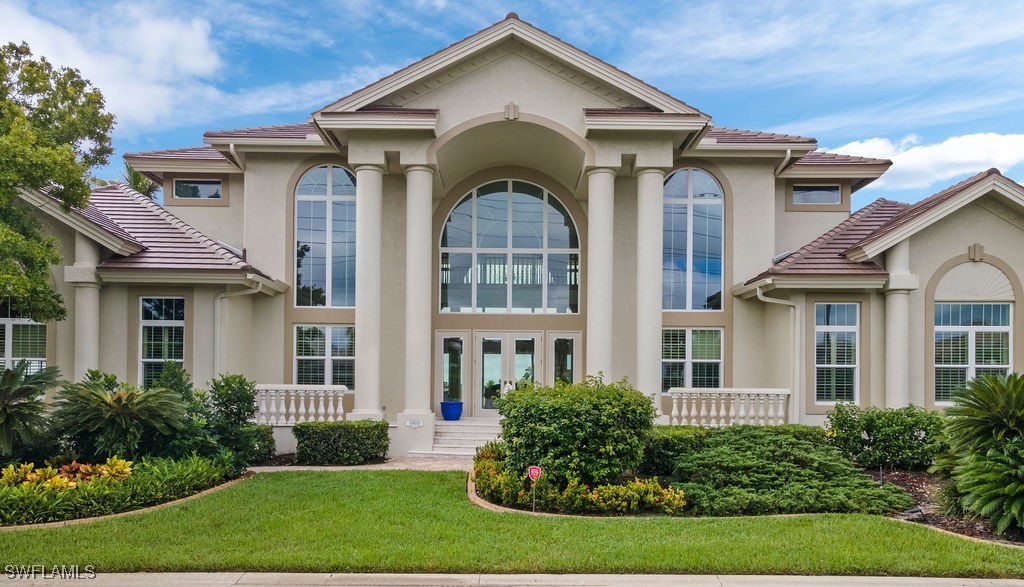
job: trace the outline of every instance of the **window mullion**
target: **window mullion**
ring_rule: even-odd
[[[686,273],[686,310],[693,310],[693,263],[694,259],[693,240],[693,222],[694,208],[692,194],[692,188],[693,174],[691,173],[689,179],[690,185],[688,191],[688,197],[686,205],[686,221],[687,225],[686,230],[685,244],[687,252]]]

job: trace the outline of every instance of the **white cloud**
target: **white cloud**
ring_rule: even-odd
[[[977,133],[951,137],[939,143],[923,144],[916,135],[908,135],[897,141],[882,136],[854,142],[826,150],[846,154],[891,159],[893,164],[889,171],[873,184],[872,188],[887,188],[895,190],[929,188],[937,185],[944,187],[955,178],[980,172],[993,167],[997,168],[1004,172],[1024,162],[1024,134]]]

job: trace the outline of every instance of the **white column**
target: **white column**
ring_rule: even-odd
[[[381,284],[382,212],[382,168],[372,165],[356,166],[356,282],[355,332],[356,338],[355,369],[355,399],[353,412],[349,415],[351,419],[374,419],[383,417],[381,402],[380,377],[381,353],[381,306],[380,302]]]
[[[74,288],[74,357],[73,378],[76,382],[84,377],[88,369],[99,369],[99,348],[100,302],[99,297],[100,285],[96,272],[100,257],[99,247],[92,241],[76,232],[75,241],[75,260],[73,266],[65,269],[65,278]]]
[[[661,412],[661,359],[663,239],[664,170],[647,168],[637,171],[637,236],[636,319],[636,385],[639,390],[655,399],[656,408]]]
[[[614,193],[615,171],[609,168],[601,167],[588,170],[588,239],[586,333],[586,373],[592,376],[602,372],[606,380],[612,378],[613,350],[613,297],[614,275],[613,269],[614,247]]]
[[[885,407],[895,408],[904,407],[910,404],[910,325],[910,291],[917,288],[917,277],[910,272],[910,253],[908,241],[904,241],[891,248],[886,254],[886,268],[890,275],[885,297]]]
[[[431,363],[432,237],[432,201],[433,171],[427,166],[411,166],[406,171],[407,192],[406,205],[406,259],[405,344],[405,399],[404,412],[430,413]]]

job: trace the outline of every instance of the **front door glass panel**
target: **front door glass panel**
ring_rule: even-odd
[[[455,402],[462,401],[463,395],[463,384],[462,380],[463,366],[463,339],[459,337],[445,337],[442,344],[442,387],[443,401]]]
[[[493,410],[497,409],[496,401],[500,395],[503,383],[504,373],[502,350],[503,342],[501,337],[486,337],[481,340],[480,350],[481,354],[481,377],[480,381],[481,401],[481,407],[485,410]]]
[[[554,376],[555,382],[574,383],[575,367],[574,361],[575,359],[574,339],[570,338],[555,338],[553,343],[554,363]]]
[[[536,365],[536,339],[532,337],[527,338],[516,338],[515,342],[514,373],[515,385],[517,389],[522,387],[531,385],[537,378]]]

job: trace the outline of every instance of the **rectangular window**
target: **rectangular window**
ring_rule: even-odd
[[[46,326],[21,317],[12,311],[9,303],[0,298],[0,369],[13,368],[17,363],[24,361],[28,363],[28,373],[35,373],[46,367]]]
[[[841,204],[842,200],[841,187],[838,185],[794,185],[792,189],[792,200],[794,204],[830,205]]]
[[[180,180],[176,179],[174,182],[174,198],[179,199],[221,199],[222,195],[222,182],[219,180]]]
[[[170,361],[184,367],[185,302],[184,298],[169,297],[165,298],[141,298],[140,303],[140,353],[139,382],[145,387],[150,387],[159,377],[166,362]]]
[[[722,383],[722,329],[693,329],[664,329],[662,339],[662,392],[674,387],[687,388],[720,388]]]
[[[354,375],[355,331],[353,326],[298,325],[295,332],[295,363],[294,382],[300,385],[345,385],[350,391],[355,389]]]
[[[954,391],[976,377],[988,374],[1007,374],[1011,369],[1011,305],[1007,303],[936,303],[934,309],[934,398],[936,402],[950,402]]]
[[[859,377],[858,366],[859,348],[859,305],[855,303],[815,303],[815,400],[820,403],[857,402]]]

